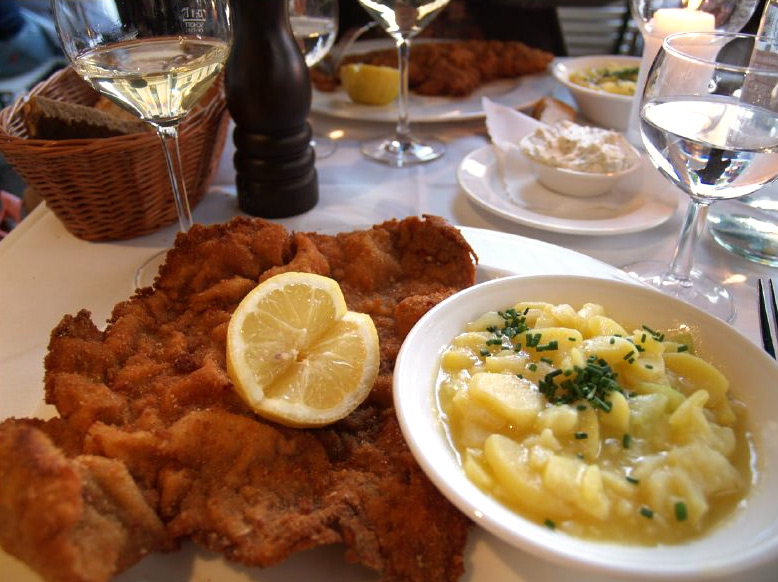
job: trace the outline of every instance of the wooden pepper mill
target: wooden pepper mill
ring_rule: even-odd
[[[288,18],[287,0],[232,0],[234,41],[225,71],[227,106],[235,123],[233,138],[236,149],[234,160],[239,207],[248,214],[268,218],[288,217],[307,211],[318,203],[318,181],[315,166],[315,155],[311,145],[311,129],[307,121],[311,104],[311,88],[308,68],[292,34]]]

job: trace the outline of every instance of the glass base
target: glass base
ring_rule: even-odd
[[[336,151],[337,147],[336,141],[327,136],[318,134],[314,134],[310,142],[311,147],[314,149],[316,159],[323,159],[329,157]]]
[[[623,266],[622,269],[631,276],[663,292],[693,305],[725,321],[730,322],[734,321],[736,314],[735,304],[732,297],[725,287],[715,282],[700,272],[695,270],[691,272],[689,279],[678,279],[667,272],[668,264],[656,261],[643,261]]]
[[[152,286],[155,280],[159,270],[166,258],[167,250],[157,252],[149,258],[136,270],[133,282],[136,289]]]
[[[367,157],[375,161],[397,168],[430,162],[439,158],[445,153],[445,147],[443,143],[435,139],[429,138],[423,140],[410,136],[402,139],[396,136],[391,138],[385,138],[368,141],[362,144],[361,151]]]
[[[714,239],[724,248],[757,263],[772,266],[778,266],[778,202],[769,200],[744,199],[718,202],[711,207],[708,217],[709,230]],[[772,211],[765,205],[769,202],[773,203]]]

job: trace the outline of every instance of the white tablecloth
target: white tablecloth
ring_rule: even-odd
[[[448,149],[444,157],[430,164],[397,170],[365,160],[358,150],[360,140],[393,130],[390,124],[350,122],[319,116],[311,119],[316,132],[344,131],[335,155],[317,162],[321,199],[313,211],[278,221],[294,230],[346,231],[394,218],[424,214],[437,214],[458,225],[497,230],[533,238],[578,251],[617,267],[641,259],[670,260],[685,205],[684,196],[675,215],[666,224],[640,233],[599,237],[556,234],[526,227],[497,217],[471,203],[457,184],[456,168],[465,155],[488,142],[483,121],[470,121],[458,124],[416,124],[413,129],[420,135],[431,133],[444,140]],[[2,286],[0,309],[0,417],[29,415],[41,412],[43,361],[50,332],[63,316],[87,307],[97,322],[106,320],[114,304],[132,294],[134,270],[155,251],[169,247],[176,233],[176,224],[149,236],[121,242],[88,243],[71,236],[44,204],[37,209],[0,244],[0,279]],[[723,250],[706,233],[697,251],[697,263],[715,278],[729,283],[736,299],[738,314],[733,326],[755,342],[759,342],[755,285],[759,275],[776,275],[776,270],[758,265]],[[235,196],[231,145],[227,147],[212,190],[194,211],[194,219],[202,223],[222,222],[239,213]],[[546,579],[558,570],[527,556],[519,574],[527,579]],[[772,579],[768,568],[754,573],[753,579]]]

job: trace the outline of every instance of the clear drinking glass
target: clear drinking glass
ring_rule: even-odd
[[[299,45],[309,69],[316,65],[328,54],[336,39],[338,28],[338,0],[289,0],[288,7],[289,19],[293,34]],[[337,147],[336,142],[328,136],[318,134],[314,134],[311,143],[317,158],[324,158],[333,154]]]
[[[734,319],[735,309],[732,297],[722,284],[715,282],[693,267],[693,256],[695,244],[702,230],[709,205],[715,201],[747,196],[778,176],[778,58],[764,61],[754,58],[759,39],[754,36],[723,32],[675,34],[666,38],[648,74],[641,102],[641,135],[650,160],[663,176],[682,189],[691,199],[675,253],[669,266],[651,261],[628,265],[623,269],[639,279],[702,308],[727,321]]]
[[[76,72],[100,93],[153,127],[161,141],[168,169],[181,232],[186,232],[193,224],[185,186],[178,142],[178,125],[218,77],[228,56],[232,39],[229,0],[59,0],[50,0],[57,31],[63,50]],[[136,286],[153,280],[161,258],[158,253],[138,269],[135,279]]]
[[[440,157],[446,150],[442,142],[431,138],[420,139],[411,134],[409,120],[408,97],[408,77],[411,42],[437,14],[447,6],[450,0],[358,0],[376,22],[396,41],[400,83],[398,102],[398,120],[394,135],[366,142],[361,146],[362,153],[371,159],[397,168],[431,161]]]

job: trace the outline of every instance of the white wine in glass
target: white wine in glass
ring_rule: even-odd
[[[76,72],[102,94],[153,127],[162,142],[181,233],[191,228],[192,218],[185,186],[178,141],[178,125],[210,87],[221,71],[229,54],[232,38],[229,4],[226,0],[56,0],[50,0],[59,39],[64,52]],[[135,283],[137,287],[153,281],[161,256],[155,255],[136,272]]]
[[[736,312],[732,297],[725,287],[692,267],[695,243],[702,231],[709,205],[716,201],[747,196],[778,177],[778,124],[775,109],[778,90],[778,60],[759,61],[753,58],[758,39],[754,36],[722,32],[676,34],[666,38],[649,71],[641,102],[641,133],[646,150],[652,162],[662,175],[683,190],[691,199],[675,253],[669,266],[649,261],[628,265],[623,269],[641,280],[693,304],[727,321],[734,319]]]
[[[408,81],[411,39],[418,35],[448,4],[450,0],[359,0],[360,4],[381,27],[395,40],[398,53],[399,78],[398,119],[394,135],[366,142],[362,146],[362,153],[370,159],[396,167],[400,167],[433,161],[443,155],[445,148],[442,142],[431,138],[421,139],[412,135],[410,130],[408,101],[409,93]]]
[[[327,55],[334,44],[338,29],[338,0],[288,0],[288,13],[293,35],[299,46],[309,69],[317,64]],[[317,158],[324,158],[333,154],[337,146],[335,141],[327,136],[314,134],[311,143]]]

